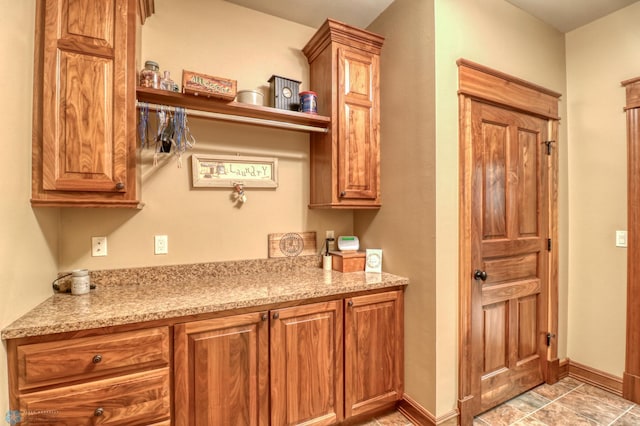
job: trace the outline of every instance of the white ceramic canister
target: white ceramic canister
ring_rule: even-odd
[[[77,269],[72,271],[72,279],[71,290],[72,294],[76,295],[80,295],[89,293],[90,289],[90,280],[89,273],[88,269]]]

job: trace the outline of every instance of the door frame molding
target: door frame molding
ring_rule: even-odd
[[[558,332],[558,265],[559,261],[558,238],[558,104],[561,94],[518,78],[464,59],[457,60],[458,67],[459,127],[459,268],[458,274],[459,288],[459,399],[460,425],[470,425],[480,405],[479,391],[481,383],[471,375],[474,349],[471,337],[472,316],[471,302],[475,286],[468,286],[472,275],[471,255],[472,247],[471,231],[473,218],[471,213],[473,162],[471,119],[471,101],[476,100],[536,116],[546,119],[549,124],[548,132],[550,139],[556,143],[552,145],[553,154],[548,163],[549,225],[548,234],[552,241],[553,246],[549,254],[548,289],[548,332],[557,337]],[[548,384],[558,381],[559,365],[557,350],[557,339],[553,338],[547,352],[547,362],[543,375]],[[479,326],[480,320],[476,319],[473,323]]]
[[[632,79],[623,81],[621,85],[626,88],[626,104],[625,108],[627,125],[627,181],[627,224],[628,228],[627,267],[627,303],[625,369],[623,376],[623,398],[640,404],[640,260],[640,77]]]

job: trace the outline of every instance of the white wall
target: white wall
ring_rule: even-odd
[[[640,2],[566,34],[569,153],[569,229],[570,235],[568,356],[572,360],[621,378],[624,369],[626,310],[626,248],[615,248],[615,230],[626,230],[626,178],[626,123],[623,108],[625,104],[625,91],[620,82],[640,75],[640,56],[637,49],[640,44]]]

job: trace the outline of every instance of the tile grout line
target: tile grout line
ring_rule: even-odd
[[[617,417],[610,423],[607,425],[609,426],[613,425],[618,420],[631,411],[636,405],[637,404],[632,404],[630,407]]]
[[[531,416],[541,410],[556,402],[563,397],[585,385],[581,383],[581,384],[574,388],[561,395],[547,403],[521,418],[510,424],[510,426]],[[532,390],[533,393],[536,390]],[[539,395],[544,397],[543,395],[537,394]]]

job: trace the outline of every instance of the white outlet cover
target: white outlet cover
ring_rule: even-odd
[[[166,235],[158,235],[154,236],[154,252],[156,255],[161,254],[168,254],[168,236]]]
[[[108,252],[107,247],[107,236],[101,236],[99,237],[92,237],[91,239],[92,257],[96,257],[107,256]]]

